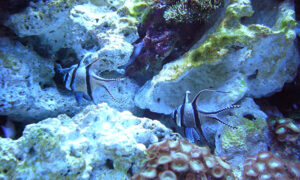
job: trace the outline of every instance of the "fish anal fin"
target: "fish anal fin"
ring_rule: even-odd
[[[119,103],[119,101],[113,96],[108,88],[105,84],[106,83],[104,83],[100,81],[95,81],[96,84],[104,88],[109,95],[115,102]]]

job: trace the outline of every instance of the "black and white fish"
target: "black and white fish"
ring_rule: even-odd
[[[213,119],[233,128],[236,128],[225,123],[221,120],[219,119],[218,114],[220,113],[231,109],[241,107],[237,105],[232,105],[223,109],[218,110],[211,112],[207,112],[200,110],[196,103],[201,93],[205,91],[210,91],[226,93],[226,92],[214,90],[204,89],[199,92],[195,97],[191,103],[189,103],[188,97],[190,93],[190,91],[186,91],[185,97],[182,105],[181,105],[172,113],[172,117],[175,122],[179,127],[183,127],[185,130],[185,135],[190,142],[195,142],[195,139],[200,140],[202,136],[207,143],[208,143],[207,139],[203,133],[201,126],[201,122],[205,121],[205,119]]]
[[[95,73],[93,66],[94,63],[98,61],[98,59],[86,65],[84,63],[85,58],[78,64],[74,65],[69,68],[62,69],[60,65],[56,64],[56,68],[59,73],[64,75],[63,76],[63,85],[64,83],[66,89],[73,91],[75,94],[76,101],[80,104],[83,96],[85,99],[92,100],[94,103],[93,93],[96,87],[100,86],[104,88],[111,97],[113,100],[117,101],[111,93],[106,84],[107,83],[109,82],[123,80],[121,79],[108,79],[100,77]]]

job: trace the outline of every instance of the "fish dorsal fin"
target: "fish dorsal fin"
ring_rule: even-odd
[[[85,67],[93,65],[94,63],[100,60],[101,59],[97,58],[91,62],[85,65],[85,63],[84,63],[86,59],[92,55],[93,54],[89,54],[87,55],[80,61],[79,66],[80,67],[87,66]]]
[[[189,102],[189,101],[188,97],[191,92],[190,91],[186,91],[185,96],[183,103],[184,104],[190,103]]]
[[[204,90],[200,90],[196,96],[194,98],[192,102],[192,104],[196,103],[198,99],[202,92],[208,91],[209,92],[214,92],[225,93],[229,93],[229,92],[217,90],[211,89],[202,89]]]

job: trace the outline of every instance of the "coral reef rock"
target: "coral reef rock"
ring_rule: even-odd
[[[264,151],[268,150],[268,146],[271,141],[269,134],[267,122],[267,115],[262,111],[259,108],[255,103],[252,98],[244,98],[241,102],[241,108],[235,109],[230,116],[227,116],[227,122],[236,127],[236,129],[233,129],[230,127],[222,125],[221,127],[212,125],[207,122],[203,127],[207,132],[210,129],[216,129],[217,133],[214,134],[215,143],[216,145],[215,154],[221,156],[226,156],[229,163],[231,163],[236,177],[241,177],[242,172],[240,170],[242,169],[244,160],[249,156],[257,153],[260,151]]]
[[[138,118],[134,116],[128,111],[120,112],[111,108],[105,103],[97,105],[93,105],[86,107],[83,111],[72,118],[65,115],[60,115],[56,118],[49,118],[38,123],[26,126],[22,136],[18,140],[4,139],[0,138],[0,160],[1,164],[0,171],[0,179],[99,179],[130,179],[131,173],[135,173],[140,169],[146,156],[144,152],[150,144],[155,143],[171,136],[171,130],[167,128],[158,121],[145,118]]]
[[[294,41],[296,37],[295,29],[297,24],[295,19],[294,5],[292,1],[279,1],[273,0],[271,4],[269,0],[237,0],[235,1],[225,2],[226,10],[214,27],[205,35],[187,52],[180,58],[165,65],[158,75],[155,76],[142,87],[135,98],[136,105],[144,109],[148,109],[153,112],[169,114],[182,102],[186,90],[191,91],[193,97],[199,90],[209,88],[230,92],[213,98],[211,93],[207,93],[206,98],[199,99],[199,103],[208,104],[206,108],[213,108],[218,105],[227,105],[235,103],[246,95],[252,97],[257,98],[269,95],[280,90],[286,82],[292,81],[296,74],[299,61],[299,57],[295,47]]]
[[[11,16],[5,25],[13,29],[14,32],[20,37],[38,36],[40,42],[40,46],[45,46],[49,47],[48,51],[53,54],[62,48],[70,48],[74,49],[78,57],[84,54],[86,50],[92,50],[110,49],[105,46],[110,47],[114,45],[119,51],[131,51],[133,47],[130,44],[138,38],[136,25],[137,21],[134,17],[130,16],[129,7],[125,5],[125,1],[120,1],[118,6],[115,7],[103,0],[102,3],[93,1],[91,4],[88,0],[81,0],[77,1],[69,0],[65,1],[57,0],[52,1],[39,1],[30,5],[25,11]],[[123,46],[125,43],[126,47]]]
[[[0,115],[7,116],[12,120],[26,123],[33,122],[50,117],[54,117],[62,113],[74,114],[79,111],[82,107],[77,106],[76,102],[72,96],[61,96],[54,84],[52,79],[54,75],[53,66],[53,62],[39,56],[33,51],[28,49],[18,42],[13,42],[6,38],[0,38],[0,77],[1,81],[0,98]]]
[[[13,120],[20,121],[35,121],[50,117],[54,117],[61,113],[66,113],[69,115],[73,115],[83,108],[78,106],[73,95],[74,94],[55,89],[53,81],[53,65],[55,61],[65,67],[69,67],[80,62],[85,57],[89,57],[86,63],[99,59],[95,68],[98,74],[104,73],[105,77],[110,78],[116,74],[125,73],[118,67],[127,63],[133,50],[133,43],[138,37],[137,29],[138,17],[137,13],[142,9],[136,9],[142,5],[138,0],[133,2],[96,0],[92,1],[84,0],[54,0],[52,1],[42,1],[30,2],[30,5],[22,12],[11,15],[4,24],[15,32],[21,42],[26,45],[26,48],[18,45],[17,47],[10,47],[10,51],[6,52],[5,41],[1,43],[2,52],[5,52],[4,56],[9,56],[14,53],[13,49],[22,48],[15,51],[26,51],[23,53],[17,53],[13,56],[17,59],[22,70],[8,78],[2,78],[5,85],[6,95],[3,108],[1,108],[1,115],[13,116]],[[97,88],[94,93],[96,103],[107,102],[114,107],[124,110],[136,111],[133,99],[138,87],[131,79],[127,79],[116,83],[109,83],[108,88],[118,101],[114,102],[102,87]],[[21,61],[27,57],[26,49],[31,48],[39,55],[45,59],[39,57]],[[48,82],[43,90],[38,86],[44,86],[36,79],[30,79],[30,74],[43,80]],[[71,59],[60,54],[73,54]],[[39,71],[35,70],[33,75],[30,69],[35,69],[37,64]],[[46,62],[41,64],[41,59]],[[16,98],[19,91],[20,97]],[[92,102],[84,102],[85,105]],[[26,76],[23,72],[28,72]],[[4,75],[6,71],[2,70]],[[18,86],[19,90],[14,87]]]

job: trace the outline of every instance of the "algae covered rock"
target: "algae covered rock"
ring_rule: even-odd
[[[228,157],[228,161],[232,164],[236,177],[241,177],[242,172],[240,171],[243,167],[243,163],[247,157],[257,153],[260,151],[266,151],[271,141],[269,134],[267,122],[267,116],[264,112],[259,109],[258,105],[256,105],[253,99],[249,98],[244,98],[241,102],[242,108],[237,109],[232,112],[232,116],[230,116],[226,119],[237,128],[235,129],[231,128],[227,126],[223,126],[218,129],[215,135],[215,143],[216,147],[215,152],[217,155],[224,156]]]
[[[171,136],[171,131],[163,125],[157,121],[144,118],[140,118],[133,116],[129,111],[119,112],[105,104],[89,106],[80,113],[72,118],[65,115],[60,115],[56,118],[49,118],[38,123],[29,125],[24,130],[23,136],[16,140],[4,139],[0,138],[0,162],[5,166],[1,165],[0,177],[6,179],[16,178],[19,179],[29,179],[34,178],[41,179],[107,179],[109,178],[130,179],[130,173],[134,173],[140,168],[146,156],[144,152],[149,145]]]
[[[280,2],[276,1],[269,3],[269,1],[243,0],[226,2],[225,13],[207,35],[203,36],[191,49],[180,58],[172,62],[165,65],[158,75],[155,76],[142,87],[135,98],[136,105],[144,109],[149,109],[154,112],[169,114],[180,104],[181,104],[186,90],[191,91],[194,96],[199,90],[208,88],[221,90],[231,92],[224,95],[218,96],[208,95],[200,99],[198,103],[204,106],[203,109],[208,111],[218,106],[225,106],[236,102],[246,95],[257,98],[270,95],[278,91],[283,87],[284,83],[292,80],[296,74],[299,61],[294,42],[296,22],[294,18],[295,14],[294,9],[293,2],[289,1]]]

